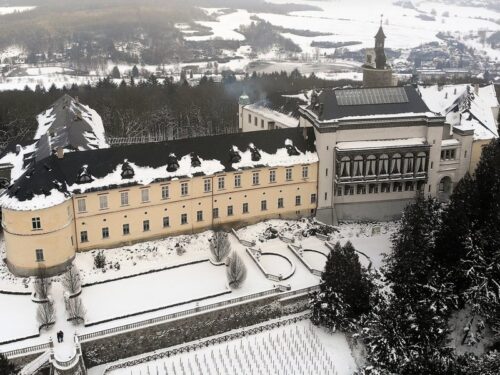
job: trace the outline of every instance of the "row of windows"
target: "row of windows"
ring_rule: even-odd
[[[441,159],[442,161],[449,160],[455,160],[456,156],[456,150],[454,149],[447,149],[441,151]],[[466,157],[466,154],[465,155]]]
[[[83,244],[89,241],[88,231],[80,231],[80,240]],[[122,235],[129,235],[131,232],[130,224],[122,224]],[[103,227],[101,230],[102,239],[106,239],[110,237],[109,227]],[[170,217],[166,216],[162,218],[163,229],[170,227]],[[204,212],[200,210],[196,212],[196,221],[201,223],[204,219]],[[188,224],[188,215],[184,213],[180,215],[180,224],[183,225]],[[150,231],[150,220],[144,220],[142,231],[146,232]],[[220,219],[219,208],[213,208],[212,213],[213,219]],[[266,211],[268,208],[268,204],[267,200],[262,200],[260,203],[261,211]],[[249,214],[249,207],[248,203],[242,203],[242,214]],[[277,209],[284,209],[284,198],[278,198],[277,203]],[[227,206],[227,216],[234,216],[234,205]],[[302,203],[302,197],[299,195],[295,197],[295,206],[300,206]],[[316,194],[311,194],[310,199],[311,204],[316,204]]]
[[[108,199],[108,195],[99,195],[99,208],[102,210],[109,208]],[[145,188],[141,190],[141,203],[147,203],[150,201],[150,188]],[[125,206],[129,205],[129,191],[122,191],[120,194],[120,202],[121,206]],[[77,200],[77,206],[78,212],[82,213],[87,211],[86,200],[84,197]],[[170,198],[170,185],[165,185],[161,187],[161,198],[164,200]],[[226,186],[226,177],[222,176],[217,178],[217,184],[218,190],[224,190]],[[187,196],[189,193],[189,187],[188,182],[183,182],[180,187],[181,191],[181,196]],[[208,179],[204,179],[204,192],[207,193],[212,191],[212,180],[207,178]],[[286,181],[293,181],[293,168],[285,168],[285,175]],[[252,185],[260,185],[260,172],[254,172],[252,175]],[[234,176],[234,188],[241,188],[241,175],[238,174]],[[276,170],[269,170],[269,183],[276,183]],[[306,180],[309,176],[309,170],[308,166],[302,166],[302,178]],[[37,229],[34,225],[33,229]]]
[[[424,180],[416,183],[412,182],[407,182],[403,183],[399,182],[390,183],[374,184],[367,184],[350,185],[338,186],[336,190],[336,195],[339,196],[346,195],[365,194],[369,193],[370,194],[384,193],[397,192],[407,191],[422,190],[425,184]]]
[[[370,176],[379,175],[407,173],[421,173],[426,171],[426,155],[423,151],[417,154],[407,153],[402,158],[401,154],[396,154],[391,157],[385,154],[379,156],[378,158],[374,155],[370,155],[366,157],[359,155],[352,159],[349,157],[342,157],[338,166],[337,174],[341,177],[361,176],[366,175]]]

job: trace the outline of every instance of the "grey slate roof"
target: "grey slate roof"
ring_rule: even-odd
[[[394,87],[378,88],[381,92],[385,93],[384,98],[399,97],[398,91],[402,91],[405,95],[404,99],[390,101],[386,100],[373,101],[359,101],[363,104],[354,104],[342,105],[343,101],[339,98],[345,96],[346,91],[352,94],[364,97],[363,92],[374,90],[369,88],[347,89],[325,90],[318,96],[318,101],[317,105],[311,104],[308,108],[317,114],[319,121],[325,121],[341,119],[347,117],[386,115],[402,115],[410,113],[421,113],[430,112],[417,90],[411,86],[406,86],[402,87]]]
[[[14,196],[21,201],[29,200],[33,195],[44,194],[49,194],[50,190],[60,187],[60,191],[65,191],[66,186],[75,184],[79,172],[84,165],[88,165],[89,171],[94,178],[101,178],[112,172],[126,159],[137,166],[157,168],[166,165],[170,154],[183,156],[192,152],[201,158],[207,160],[213,159],[219,160],[227,172],[234,171],[230,158],[229,150],[235,145],[241,150],[247,150],[250,143],[254,144],[256,148],[268,153],[274,153],[279,149],[284,147],[285,142],[288,138],[300,152],[315,151],[315,134],[313,128],[290,128],[272,130],[184,139],[155,143],[139,144],[109,148],[67,153],[59,160],[55,154],[37,162],[13,185],[9,187],[8,196]],[[125,179],[121,186],[131,186]]]

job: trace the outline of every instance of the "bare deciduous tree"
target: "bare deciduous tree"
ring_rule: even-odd
[[[40,266],[37,271],[36,280],[35,278],[34,285],[35,297],[40,300],[47,300],[49,295],[50,287],[50,280],[47,275],[45,267]]]
[[[73,298],[69,300],[68,307],[68,311],[70,318],[74,323],[83,322],[85,319],[86,310],[82,302],[81,298],[77,297],[78,298]]]
[[[62,279],[62,283],[65,289],[72,295],[76,294],[80,291],[81,287],[81,283],[80,276],[78,269],[71,264],[67,268],[66,272],[63,276]]]
[[[210,249],[215,261],[218,262],[222,262],[229,254],[231,250],[231,246],[228,237],[227,233],[220,231],[214,233],[212,238],[210,241]]]
[[[55,320],[55,312],[54,307],[52,302],[45,302],[47,303],[42,303],[38,305],[37,312],[37,319],[41,327],[42,326],[47,326],[54,322]]]
[[[247,273],[245,264],[239,255],[235,252],[233,252],[229,259],[229,263],[227,269],[227,276],[230,287],[235,288],[239,288],[243,283],[246,278]]]

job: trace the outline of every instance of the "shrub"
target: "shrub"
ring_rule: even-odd
[[[64,287],[69,293],[73,295],[78,293],[80,291],[81,287],[81,282],[79,273],[78,269],[73,266],[74,265],[69,265],[65,273],[62,278],[62,283]]]
[[[239,288],[243,283],[246,278],[247,273],[245,264],[239,255],[235,252],[233,252],[229,259],[227,270],[227,276],[230,287],[235,288]]]
[[[40,326],[45,327],[55,322],[55,312],[54,307],[52,302],[46,302],[48,303],[43,303],[38,305],[37,312],[37,321],[39,322]]]
[[[106,257],[103,252],[104,251],[99,251],[94,257],[94,264],[96,268],[101,269],[105,268],[106,262]]]
[[[228,256],[231,250],[231,246],[228,237],[227,233],[219,231],[220,232],[214,232],[212,239],[210,241],[210,249],[215,261],[220,263]]]

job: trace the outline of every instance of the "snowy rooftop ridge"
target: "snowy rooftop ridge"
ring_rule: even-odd
[[[1,205],[13,209],[26,210],[43,208],[39,200],[47,200],[49,206],[63,202],[65,194],[77,194],[94,191],[117,188],[121,186],[146,185],[156,182],[196,176],[210,176],[220,172],[238,171],[247,168],[289,166],[314,163],[318,161],[315,146],[315,138],[313,129],[294,129],[287,128],[263,132],[253,132],[185,139],[149,144],[138,144],[120,147],[65,153],[62,158],[52,155],[33,164],[15,184],[10,186]],[[49,196],[53,194],[56,188],[54,201]],[[234,158],[235,151],[238,157]]]
[[[299,121],[298,119],[293,117],[274,110],[264,106],[257,104],[251,104],[246,106],[247,109],[253,111],[251,112],[257,113],[269,120],[282,124],[289,127],[298,127]]]
[[[496,121],[494,115],[493,108],[498,108],[499,104],[495,92],[494,85],[490,85],[475,88],[470,85],[464,84],[458,84],[456,85],[445,85],[419,86],[419,90],[424,100],[430,109],[446,117],[447,122],[455,128],[462,130],[474,130],[474,139],[479,140],[485,140],[499,137]]]

